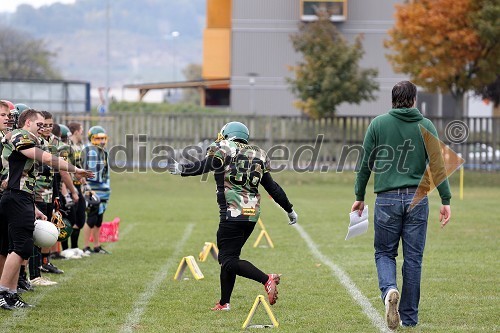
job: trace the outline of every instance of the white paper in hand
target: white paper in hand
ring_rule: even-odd
[[[345,240],[358,236],[366,232],[368,228],[368,207],[366,204],[363,211],[361,216],[359,216],[358,211],[354,211],[349,214],[350,222]]]

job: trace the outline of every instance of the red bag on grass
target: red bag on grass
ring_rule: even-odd
[[[108,222],[103,222],[101,227],[100,229],[99,242],[103,243],[108,242],[114,242],[118,241],[119,237],[119,229],[120,219],[119,217],[115,217],[112,221]],[[92,235],[90,238],[90,242],[93,242],[93,238]]]

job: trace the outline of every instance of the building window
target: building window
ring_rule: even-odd
[[[342,22],[346,20],[347,16],[347,0],[301,0],[301,21],[314,21],[318,19],[316,14],[318,10],[324,10],[328,11],[331,15],[330,20],[334,22]]]

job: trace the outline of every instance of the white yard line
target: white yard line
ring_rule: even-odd
[[[175,245],[175,250],[161,269],[152,282],[148,282],[145,287],[145,291],[140,295],[138,300],[134,304],[134,308],[129,314],[125,323],[120,331],[121,332],[133,332],[135,326],[140,323],[141,318],[151,298],[165,278],[167,277],[168,272],[172,265],[179,260],[179,257],[185,243],[189,238],[194,228],[194,224],[189,224],[184,232],[182,239]]]
[[[306,243],[313,255],[324,264],[330,268],[335,276],[339,279],[340,283],[345,287],[351,296],[359,305],[364,313],[370,320],[375,327],[381,332],[391,332],[387,327],[385,321],[375,309],[367,298],[364,296],[351,279],[339,266],[334,263],[318,249],[318,247],[301,225],[296,224],[295,227],[302,238]]]
[[[75,275],[79,274],[80,270],[91,262],[90,258],[86,258],[82,259],[77,259],[81,261],[81,264],[78,269],[74,269],[65,274],[57,281],[59,285],[49,286],[40,286],[36,287],[36,296],[29,299],[29,304],[37,305],[46,295],[53,292],[57,290],[59,286],[68,283]],[[9,319],[2,323],[2,332],[8,332],[16,325],[20,322],[24,320],[26,316],[31,312],[25,309],[19,310],[13,310],[11,315]],[[135,224],[129,224],[121,230],[119,236],[122,238],[128,234],[133,228]],[[112,243],[108,245],[105,248],[111,250],[116,243]],[[95,254],[95,256],[100,256],[100,254]],[[7,311],[3,311],[4,313]]]

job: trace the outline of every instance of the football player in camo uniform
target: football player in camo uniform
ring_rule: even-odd
[[[66,171],[56,172],[50,167],[44,164],[37,163],[37,167],[38,173],[35,188],[35,203],[40,210],[51,219],[53,212],[53,208],[58,206],[59,188],[59,175],[67,182],[72,180]],[[35,247],[29,263],[31,284],[39,286],[45,286],[57,284],[57,283],[41,275],[41,272],[48,273],[61,274],[64,272],[50,262],[50,248],[43,248],[40,250]],[[61,157],[66,161],[68,160],[59,150],[63,144],[58,136],[59,132],[50,112],[46,111],[41,111],[44,118],[44,123],[43,127],[39,133],[41,140],[41,149]],[[57,251],[57,246],[52,250]]]
[[[85,212],[86,206],[81,187],[86,185],[85,179],[80,180],[73,176],[73,183],[78,193],[79,199],[71,209],[68,218],[72,224],[73,230],[71,234],[71,248],[78,248],[78,242],[80,231],[83,227],[85,223]],[[81,154],[84,147],[83,140],[83,129],[80,123],[73,122],[68,124],[69,130],[71,131],[72,135],[70,139],[70,144],[72,148],[72,154],[70,157],[70,163],[78,167],[81,167]]]
[[[47,217],[34,206],[34,187],[36,179],[35,160],[49,165],[54,168],[76,173],[80,177],[90,177],[95,176],[92,172],[80,169],[47,152],[43,151],[39,148],[40,143],[38,131],[44,126],[44,118],[40,112],[32,109],[22,111],[18,120],[18,129],[8,133],[4,139],[4,148],[1,155],[9,162],[9,172],[8,183],[0,202],[0,207],[3,217],[8,222],[9,251],[0,280],[0,307],[7,310],[26,307],[31,307],[21,299],[17,291],[17,284],[21,263],[30,257],[33,247],[34,220],[38,218],[46,219]]]
[[[212,310],[230,311],[230,300],[237,276],[241,276],[258,282],[264,285],[270,304],[274,304],[278,297],[277,285],[280,281],[280,274],[266,274],[248,261],[240,259],[241,250],[253,230],[260,215],[260,195],[257,189],[260,183],[271,196],[288,214],[290,224],[295,224],[298,217],[282,188],[272,178],[270,172],[270,160],[265,151],[257,146],[248,144],[249,136],[248,128],[240,122],[229,122],[221,130],[216,141],[208,149],[206,158],[192,164],[180,164],[176,162],[169,165],[169,172],[174,175],[189,176],[201,175],[210,171],[214,171],[217,190],[217,200],[220,210],[220,221],[217,233],[217,245],[219,249],[218,261],[221,267],[220,278],[221,298]]]
[[[19,116],[24,110],[28,109],[27,105],[20,103],[15,104],[15,105],[8,101],[4,101],[9,105],[10,112],[9,115],[9,119],[7,123],[7,127],[6,132],[13,129],[17,128],[17,120]],[[30,290],[32,291],[33,289],[30,282],[27,277],[26,268],[28,261],[24,260],[20,268],[17,290],[18,292],[22,292]],[[3,261],[6,257],[8,252],[8,232],[7,223],[4,226],[4,232],[2,232],[2,240],[0,240],[0,243],[7,244],[7,245],[0,245],[0,253],[5,253],[5,258],[1,257],[2,259],[2,268],[3,266]],[[8,178],[9,174],[9,164],[7,160],[2,157],[2,190],[7,187]],[[0,268],[0,276],[2,270]]]
[[[66,173],[61,173],[62,183],[60,186],[60,197],[65,208],[64,210],[61,210],[62,216],[68,220],[71,213],[71,209],[79,202],[79,198],[78,191],[74,184],[72,176]],[[74,161],[74,152],[70,140],[72,134],[69,128],[63,124],[59,124],[60,130],[60,135],[61,143],[58,147],[58,152],[59,156],[70,162]],[[68,239],[61,241],[62,250],[68,249]],[[72,235],[72,229],[70,225],[68,227]]]
[[[10,111],[16,108],[14,106],[10,101],[2,100],[0,102],[0,156],[3,150],[3,139],[7,133],[9,124],[8,123],[10,119]],[[0,277],[2,274],[3,268],[8,252],[8,232],[7,223],[4,221],[3,216],[0,211]],[[6,166],[3,160],[0,166],[0,181],[3,182],[6,180],[8,173]],[[3,194],[4,186],[0,186],[0,199]]]

